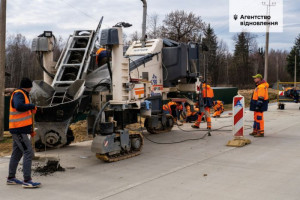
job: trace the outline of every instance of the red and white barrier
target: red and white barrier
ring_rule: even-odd
[[[233,135],[236,137],[243,137],[244,135],[244,109],[245,111],[244,97],[240,95],[238,95],[233,98],[233,115],[234,113],[233,120]]]
[[[251,143],[252,142],[248,139],[244,138],[244,109],[245,111],[244,97],[240,95],[238,95],[233,98],[233,115],[234,113],[233,120],[233,131],[234,139],[228,141],[227,146],[234,147],[241,147]]]

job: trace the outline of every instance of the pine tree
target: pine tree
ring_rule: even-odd
[[[208,69],[207,70],[208,74],[208,79],[211,79],[212,83],[212,84],[216,84],[218,80],[219,73],[219,69],[217,63],[217,59],[216,59],[218,43],[217,41],[217,37],[214,32],[214,29],[212,29],[209,23],[208,25],[204,30],[204,37],[202,41],[202,45],[206,47],[207,49],[208,50],[206,54],[207,54],[207,65]]]
[[[235,78],[234,82],[239,85],[246,85],[250,83],[251,74],[253,70],[252,71],[251,66],[249,60],[249,55],[250,39],[249,34],[245,32],[240,32],[242,33],[238,34],[235,46],[233,61],[234,72],[235,72],[233,75]]]
[[[289,74],[293,77],[294,77],[295,60],[295,56],[296,54],[297,66],[297,80],[299,81],[298,77],[300,76],[299,73],[300,75],[300,33],[297,38],[295,40],[295,44],[291,50],[288,56],[287,57],[287,64],[286,68]]]

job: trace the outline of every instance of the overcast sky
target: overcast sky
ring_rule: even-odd
[[[20,33],[30,39],[34,38],[45,30],[52,30],[56,37],[60,35],[65,39],[77,29],[95,29],[101,16],[105,16],[102,28],[109,28],[118,22],[123,21],[133,24],[133,26],[125,30],[125,34],[129,35],[137,29],[141,33],[142,15],[142,2],[139,0],[79,0],[7,0],[7,33],[10,34]],[[234,48],[234,44],[232,38],[235,33],[230,33],[228,20],[229,0],[148,0],[148,16],[156,12],[162,21],[166,14],[175,10],[184,10],[188,12],[193,12],[201,17],[205,23],[210,23],[214,29],[219,39],[225,40],[232,52]],[[279,49],[290,50],[296,37],[300,32],[300,4],[299,0],[284,0],[284,5],[283,18],[284,24],[283,33],[270,33],[270,48]],[[261,33],[257,33],[257,40],[259,47],[264,47],[265,39],[265,34]],[[251,0],[242,0],[240,1],[251,2]]]

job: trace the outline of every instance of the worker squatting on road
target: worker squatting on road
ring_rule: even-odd
[[[172,101],[168,102],[169,103],[163,105],[163,111],[165,114],[169,114],[173,116],[174,122],[175,124],[176,122],[176,124],[181,126],[183,124],[179,121],[180,119],[180,113],[182,110],[182,106],[181,102],[177,102]]]
[[[185,113],[186,117],[185,115],[186,122],[190,122],[195,121],[197,120],[198,116],[199,109],[194,106],[193,105],[193,109],[191,106],[187,101],[184,105],[185,107],[185,111],[186,111]]]
[[[220,117],[220,116],[224,111],[224,102],[219,100],[215,100],[217,101],[213,101],[213,106],[214,112],[213,117],[216,118],[216,117]]]
[[[258,75],[253,76],[256,87],[253,93],[250,104],[250,111],[254,111],[254,119],[253,132],[249,135],[256,137],[264,137],[264,119],[263,112],[267,111],[268,109],[268,89],[269,85],[263,78],[261,74],[256,74]]]
[[[210,109],[213,105],[213,100],[214,94],[213,90],[209,85],[204,82],[202,85],[202,95],[204,103],[204,107],[205,111],[203,113],[200,108],[200,110],[198,113],[198,118],[192,126],[194,128],[199,128],[202,120],[202,118],[204,115],[205,113],[207,124],[207,129],[211,129],[212,125],[211,124]]]
[[[36,106],[30,103],[29,94],[31,90],[32,86],[32,81],[26,77],[21,80],[20,88],[14,91],[11,96],[10,103],[9,128],[10,133],[12,134],[13,142],[13,149],[9,165],[9,174],[7,180],[7,185],[21,185],[25,188],[34,188],[39,187],[42,183],[33,182],[31,178],[31,171],[32,161],[34,154],[28,134],[31,134],[31,136],[34,136],[33,123],[33,115],[36,111]],[[16,172],[19,161],[23,156],[23,171],[24,181],[21,181],[16,178]]]

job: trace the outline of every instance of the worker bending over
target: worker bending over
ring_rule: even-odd
[[[163,105],[163,111],[165,114],[169,114],[173,116],[174,121],[177,125],[181,125],[183,124],[179,121],[180,119],[180,110],[182,110],[182,107],[181,102],[177,102],[172,101],[168,102],[169,103]]]
[[[213,105],[214,111],[213,118],[220,117],[221,113],[225,112],[224,111],[224,102],[219,100],[215,101],[213,101]]]
[[[264,137],[264,119],[263,112],[267,111],[268,109],[268,89],[269,85],[263,78],[261,74],[256,74],[258,75],[253,76],[256,87],[253,93],[250,104],[250,111],[254,111],[254,119],[253,132],[249,135],[256,137]]]
[[[286,88],[284,94],[287,98],[288,97],[293,98],[294,102],[297,103],[299,102],[299,95],[297,91],[296,87],[292,88]]]
[[[204,103],[204,107],[205,111],[203,113],[199,107],[198,117],[197,121],[191,126],[194,128],[199,128],[202,120],[202,118],[204,115],[205,113],[207,124],[207,129],[211,129],[212,125],[211,124],[210,109],[213,105],[213,101],[214,93],[212,88],[208,85],[204,81],[202,85],[202,95]]]
[[[104,47],[103,49],[102,47],[98,49],[96,53],[96,63],[98,67],[99,67],[107,63],[107,58],[109,55],[109,51],[107,51]]]

